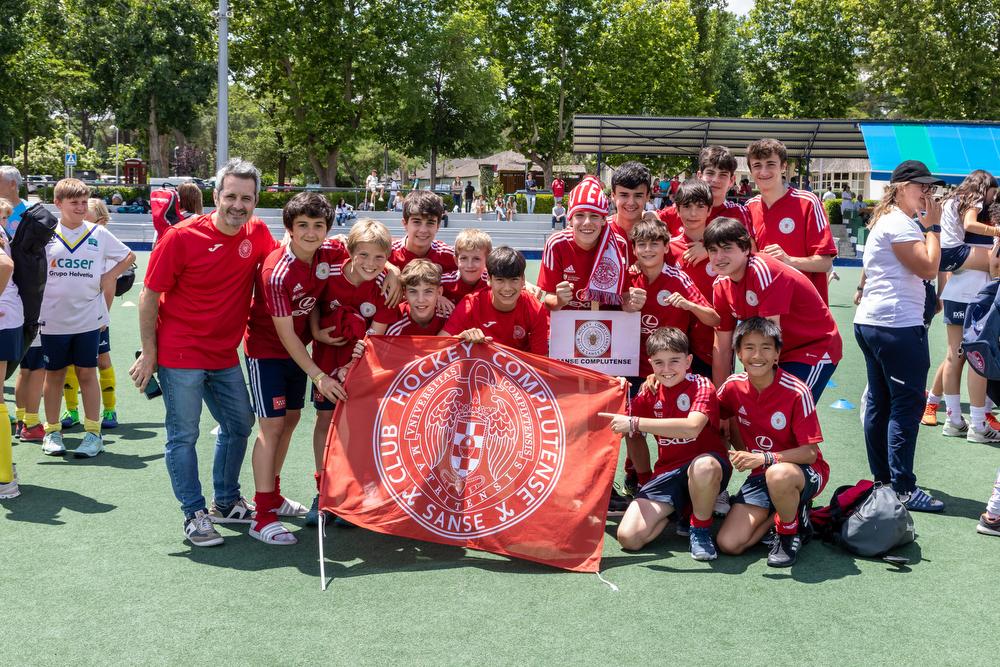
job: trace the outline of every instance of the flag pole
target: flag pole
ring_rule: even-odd
[[[325,570],[324,537],[325,539],[325,512],[321,509],[318,514],[318,532],[319,554],[320,567],[321,585],[321,591],[325,592],[327,585]]]

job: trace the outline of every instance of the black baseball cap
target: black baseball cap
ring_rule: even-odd
[[[906,160],[898,165],[893,171],[890,178],[890,183],[916,182],[917,183],[935,185],[944,185],[945,181],[932,175],[924,163],[916,160]]]

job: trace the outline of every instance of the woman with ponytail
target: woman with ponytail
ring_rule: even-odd
[[[879,204],[873,212],[863,258],[865,285],[854,320],[855,337],[866,359],[868,385],[863,423],[870,469],[875,480],[893,488],[906,507],[912,511],[938,512],[944,510],[944,503],[917,487],[913,467],[916,440],[923,407],[924,386],[930,365],[927,330],[924,324],[925,292],[923,281],[936,278],[940,260],[940,232],[941,206],[934,196],[934,186],[943,184],[919,161],[908,160],[897,166]]]

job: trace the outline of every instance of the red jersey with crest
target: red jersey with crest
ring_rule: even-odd
[[[814,193],[790,187],[772,206],[767,206],[759,195],[748,200],[747,205],[752,220],[752,233],[761,251],[769,245],[777,244],[789,255],[795,257],[807,257],[815,255],[836,256],[837,250],[822,202]],[[828,303],[828,277],[826,272],[805,274],[816,288],[824,303]]]
[[[722,420],[735,417],[741,438],[747,450],[758,453],[769,451],[773,453],[793,449],[805,444],[819,444],[823,438],[811,391],[800,379],[778,368],[772,383],[762,391],[758,392],[745,372],[732,375],[718,388]],[[829,480],[829,467],[820,454],[812,466],[825,480]],[[765,468],[759,467],[752,470],[751,475],[763,474]]]
[[[401,270],[411,261],[418,259],[427,259],[439,265],[444,273],[458,270],[454,249],[446,243],[437,240],[433,241],[426,255],[418,256],[406,248],[407,237],[393,241],[388,261]]]
[[[256,277],[254,294],[244,341],[244,351],[247,356],[255,358],[289,358],[289,354],[279,338],[272,317],[291,317],[296,335],[305,343],[310,341],[309,316],[321,295],[332,264],[342,262],[347,256],[347,251],[339,241],[328,239],[320,246],[309,264],[297,259],[289,246],[278,247],[268,255]]]
[[[719,434],[719,400],[712,382],[703,376],[688,374],[681,382],[671,388],[658,383],[655,392],[644,388],[631,403],[630,415],[645,418],[665,419],[670,418],[686,418],[692,411],[704,414],[709,421],[696,438],[675,438],[664,436],[654,436],[658,445],[658,457],[653,470],[654,477],[686,465],[701,454],[714,452],[726,457],[726,451]]]
[[[719,276],[714,285],[714,306],[721,319],[719,331],[734,331],[738,322],[757,316],[768,318],[778,315],[782,336],[781,362],[797,362],[815,366],[822,362],[838,363],[842,355],[842,341],[833,316],[811,282],[804,274],[765,254],[750,254],[743,279],[737,282],[726,276]]]
[[[158,364],[170,368],[217,370],[232,367],[239,363],[237,348],[246,328],[255,278],[259,267],[277,245],[267,226],[255,216],[233,235],[224,234],[217,229],[210,213],[189,219],[169,227],[153,249],[145,277],[145,287],[160,294],[156,327]]]
[[[462,279],[460,272],[456,270],[442,275],[442,280],[443,296],[453,303],[457,303],[465,296],[483,289],[488,288],[487,275],[484,271],[477,283],[469,284]]]
[[[706,220],[706,227],[717,217],[727,217],[739,220],[753,234],[753,230],[750,214],[746,207],[740,204],[726,200],[720,205],[712,207]],[[683,225],[676,204],[662,209],[658,212],[659,219],[667,225],[672,238],[682,235],[684,231]]]
[[[707,256],[703,259],[695,262],[684,260],[683,255],[694,242],[685,235],[680,235],[672,238],[666,252],[666,262],[674,265],[686,274],[693,282],[709,304],[713,304],[714,296],[713,284],[717,276]],[[702,323],[696,319],[693,324],[689,336],[693,353],[707,363],[711,362],[714,340],[714,328]]]
[[[633,246],[628,232],[623,229],[617,222],[617,214],[608,217],[608,226],[624,240],[626,249],[626,266],[631,267],[636,261]]]
[[[590,302],[583,298],[601,245],[599,241],[592,249],[586,251],[575,243],[572,229],[566,229],[551,235],[546,241],[537,283],[540,288],[548,292],[555,292],[557,284],[566,280],[574,285],[574,297],[562,309],[569,310],[590,310]],[[620,235],[612,230],[611,242],[615,244],[622,257],[628,257],[627,243]],[[620,310],[618,306],[601,305],[603,310]]]
[[[409,304],[405,303],[399,305],[399,315],[400,319],[387,328],[385,335],[391,336],[436,336],[447,322],[448,318],[435,313],[429,322],[424,325],[419,324],[413,320],[409,308]]]
[[[711,359],[711,344],[705,357],[705,350],[695,350],[692,332],[694,325],[698,320],[694,313],[665,303],[668,297],[676,292],[688,300],[699,305],[710,307],[710,303],[704,298],[692,280],[676,267],[665,264],[661,271],[651,283],[642,272],[636,274],[630,273],[628,277],[630,286],[646,290],[646,300],[641,312],[641,320],[639,356],[640,362],[639,375],[644,377],[652,372],[645,346],[649,336],[660,327],[675,327],[688,335],[693,353],[702,359]]]
[[[377,278],[363,282],[359,285],[355,285],[346,278],[345,273],[349,258],[337,263],[331,264],[328,277],[321,293],[320,304],[320,316],[339,307],[346,307],[354,309],[363,316],[369,325],[373,322],[392,324],[398,319],[397,311],[386,306],[381,281]]]
[[[492,290],[484,290],[466,296],[456,305],[455,309],[442,329],[446,334],[454,336],[470,328],[479,328],[496,342],[519,350],[547,356],[549,347],[549,313],[547,308],[527,292],[522,290],[514,310],[507,312],[498,311],[492,304]]]

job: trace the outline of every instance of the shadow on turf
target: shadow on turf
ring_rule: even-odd
[[[927,491],[936,498],[942,500],[945,504],[945,509],[941,514],[944,516],[953,516],[974,519],[978,521],[981,514],[985,509],[986,502],[986,498],[978,500],[963,498],[950,495],[944,491],[928,488]],[[915,521],[919,533],[919,517],[923,515],[914,512]]]
[[[38,465],[46,466],[55,465],[70,465],[87,467],[112,468],[127,470],[138,470],[147,468],[149,463],[164,458],[164,453],[159,453],[150,455],[128,454],[119,453],[106,448],[101,454],[93,458],[77,459],[72,455],[72,451],[68,451],[65,457],[48,458],[38,462]],[[76,445],[67,442],[67,448],[72,449]]]
[[[94,514],[111,512],[117,507],[68,490],[20,484],[21,498],[7,501],[0,499],[0,507],[4,507],[7,511],[5,518],[9,520],[50,525],[62,525],[66,523],[58,518],[63,509],[84,514]]]
[[[104,431],[103,436],[117,440],[136,441],[146,440],[159,437],[163,438],[162,432],[148,429],[154,428],[163,430],[164,426],[163,422],[126,422],[122,423],[116,428]],[[79,435],[82,439],[83,433],[82,427],[75,426],[70,429],[63,430],[63,433],[70,436]]]

